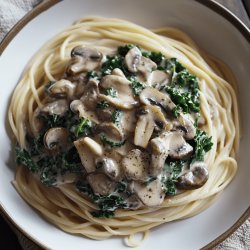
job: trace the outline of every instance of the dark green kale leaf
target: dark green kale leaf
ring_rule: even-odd
[[[147,52],[142,52],[142,54],[143,56],[148,58],[155,62],[158,65],[160,65],[165,58],[165,56],[160,52],[153,52],[155,51],[150,52],[146,51]]]
[[[117,90],[112,87],[108,88],[107,88],[105,92],[105,94],[114,98],[115,98],[119,95],[118,94]]]
[[[177,179],[180,174],[181,173],[185,163],[185,161],[181,160],[177,160],[179,161],[166,161],[163,172],[163,177],[161,181],[162,181],[166,195],[175,195],[177,191],[176,182],[177,184]]]
[[[27,167],[29,171],[33,172],[34,173],[38,172],[39,168],[35,161],[33,161],[33,160],[28,152],[24,149],[22,149],[18,144],[15,149],[16,157],[16,161],[18,165],[22,165],[21,164]]]
[[[125,144],[126,140],[117,142],[110,139],[104,134],[100,134],[100,138],[102,143],[104,144],[102,145],[106,145],[110,147],[110,148],[119,147],[123,146]]]
[[[176,58],[169,58],[171,59],[167,59],[165,62],[164,68],[170,75],[174,75],[175,73],[179,73],[181,71],[185,69],[182,65],[181,62],[180,64]]]
[[[181,107],[183,112],[188,113],[195,112],[199,112],[200,110],[199,92],[193,94],[190,92],[183,92],[178,88],[177,88],[174,86],[170,85],[165,87],[165,91],[169,94],[172,100],[175,104],[179,106],[179,111]],[[178,115],[178,113],[175,114]]]
[[[92,132],[92,125],[91,121],[87,120],[89,119],[84,118],[80,118],[80,120],[78,124],[74,126],[74,133],[77,139],[78,138],[82,136],[87,136],[91,134]]]
[[[173,109],[173,115],[175,118],[179,117],[179,116],[182,111],[182,109],[180,105],[178,103]]]
[[[116,109],[116,110],[113,111],[111,118],[113,123],[117,125],[118,126],[120,126],[121,120],[123,113],[122,111]]]
[[[105,109],[109,107],[109,103],[108,102],[103,100],[104,101],[97,102],[96,107],[96,108],[101,109]]]
[[[117,51],[119,55],[125,57],[129,50],[135,47],[136,47],[140,48],[139,47],[133,44],[126,44],[126,45],[118,47],[118,50]]]
[[[199,129],[196,130],[196,135],[193,141],[193,144],[195,149],[194,160],[199,161],[203,161],[204,159],[205,153],[212,149],[212,145],[213,147],[212,137],[209,137],[206,132]]]
[[[114,69],[117,68],[121,69],[124,73],[125,70],[123,69],[125,69],[123,65],[123,57],[119,55],[115,55],[117,56],[107,56],[107,60],[102,64],[102,68],[101,71],[103,76],[111,74]]]
[[[94,71],[89,71],[87,74],[87,78],[90,79],[98,79],[98,81],[100,77],[99,77],[97,72],[93,70]]]
[[[91,199],[95,202],[94,203],[98,205],[100,209],[100,211],[94,212],[91,214],[95,217],[102,217],[109,218],[113,216],[114,216],[114,211],[119,208],[123,208],[126,207],[126,203],[124,199],[120,196],[114,193],[106,196],[102,195],[95,195],[89,184],[82,181],[78,181],[76,184],[76,188],[81,192],[82,192],[87,195]]]
[[[130,85],[132,89],[133,93],[135,96],[139,96],[139,95],[141,92],[145,87],[145,85],[143,83],[139,82],[135,76],[130,76],[132,77],[128,77],[128,80],[132,82],[131,83]]]

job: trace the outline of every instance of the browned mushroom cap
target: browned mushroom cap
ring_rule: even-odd
[[[139,72],[140,73],[147,79],[150,73],[157,68],[157,65],[151,60],[150,59],[143,56],[142,55],[141,51],[136,47],[135,47],[131,49],[130,49],[126,55],[125,58],[125,64],[129,71],[133,73]]]
[[[148,153],[142,151],[138,149],[134,149],[130,151],[129,151],[127,155],[123,158],[121,163],[126,177],[130,180],[137,180],[144,181],[146,180],[148,176],[149,160],[150,159]]]
[[[68,137],[69,139],[69,133],[67,129],[62,127],[55,127],[57,128],[52,128],[48,130],[45,134],[43,139],[44,145],[47,149],[55,152],[56,151],[65,151],[67,150],[67,146],[69,142]]]
[[[108,177],[104,174],[102,173],[92,173],[87,176],[87,180],[95,194],[98,195],[107,195],[111,194],[114,190],[116,185],[116,183],[114,182]]]
[[[200,162],[198,161],[193,163],[192,163],[190,167],[190,170],[178,178],[177,185],[179,189],[183,189],[187,190],[192,189],[196,189],[201,187],[207,182],[209,175],[206,165],[204,162]]]
[[[160,180],[156,179],[148,184],[141,183],[134,181],[131,183],[130,188],[138,197],[144,205],[151,207],[160,205],[163,201],[165,196],[165,192],[163,190]]]
[[[71,54],[72,60],[70,65],[67,70],[68,75],[75,75],[81,72],[86,72],[91,71],[97,68],[101,63],[103,57],[102,53],[98,51],[94,48],[93,47],[77,46],[72,50]]]
[[[61,79],[50,86],[48,90],[51,96],[53,96],[59,98],[64,98],[66,97],[71,98],[73,97],[76,86],[76,85],[69,81],[70,80]]]

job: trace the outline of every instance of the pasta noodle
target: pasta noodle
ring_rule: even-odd
[[[149,51],[160,51],[167,58],[175,58],[194,75],[199,79],[201,115],[204,119],[202,127],[213,139],[213,147],[204,157],[209,170],[209,177],[205,185],[198,189],[185,191],[174,196],[167,196],[161,205],[156,207],[147,207],[136,210],[130,210],[118,209],[114,218],[95,218],[90,213],[99,207],[75,189],[74,185],[70,183],[53,187],[46,187],[29,171],[24,167],[18,166],[14,183],[17,190],[24,200],[37,210],[50,222],[68,233],[79,234],[92,239],[100,240],[115,236],[128,236],[128,246],[138,246],[132,236],[137,233],[144,233],[143,238],[147,237],[148,231],[153,228],[167,222],[186,218],[196,215],[211,205],[231,181],[237,172],[237,164],[236,159],[239,147],[240,128],[236,92],[235,94],[236,82],[228,67],[215,58],[200,50],[188,35],[175,28],[159,28],[152,31],[132,23],[123,20],[97,17],[89,17],[81,19],[73,25],[46,43],[35,56],[16,87],[11,100],[8,116],[10,125],[17,141],[22,148],[26,148],[25,136],[28,129],[27,124],[32,126],[36,108],[41,107],[44,99],[44,85],[49,81],[56,81],[66,69],[71,50],[78,45],[91,45],[107,53],[111,52],[120,45],[127,44],[135,44]]]

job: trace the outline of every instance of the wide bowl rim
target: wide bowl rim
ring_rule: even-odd
[[[63,0],[44,0],[36,6],[19,20],[11,29],[0,43],[0,57],[9,44],[14,38],[21,30],[27,24],[32,20],[43,12],[50,8]],[[193,0],[205,6],[218,14],[222,16],[228,21],[244,36],[246,40],[250,43],[250,30],[238,17],[225,7],[219,3],[214,0]],[[212,241],[202,248],[201,250],[207,250],[212,248],[218,245],[235,232],[250,215],[250,207],[249,206],[245,212],[242,215],[229,229]],[[48,247],[46,246],[36,239],[34,238],[21,228],[8,213],[0,202],[0,213],[6,221],[11,224],[18,233],[26,237],[30,240],[35,244],[45,249]]]

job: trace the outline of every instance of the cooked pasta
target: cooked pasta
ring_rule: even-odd
[[[134,247],[138,244],[132,237],[137,233],[143,233],[146,238],[149,230],[164,223],[194,216],[210,206],[236,175],[240,131],[235,79],[230,70],[222,62],[202,51],[187,34],[175,28],[162,28],[150,30],[124,20],[95,17],[81,19],[46,43],[33,58],[14,91],[8,112],[9,122],[18,145],[17,152],[18,164],[14,185],[25,201],[37,210],[50,222],[68,233],[82,235],[92,239],[101,240],[115,235],[127,237],[127,244]],[[126,181],[120,196],[116,196],[112,203],[115,209],[109,208],[105,210],[107,204],[99,201],[120,192],[110,188],[115,183],[124,183],[124,177]],[[94,100],[94,108],[90,107],[93,97],[93,91],[86,94],[86,79],[100,89],[97,95],[98,103]],[[103,170],[97,161],[104,154],[106,158],[100,164],[106,164],[114,158],[118,166],[112,173],[108,172],[113,163]],[[59,164],[64,164],[59,177],[48,176],[56,172],[58,151],[64,151]],[[173,172],[169,172],[162,181],[165,165],[183,168],[173,178]],[[113,107],[109,124],[105,119],[104,110]],[[61,138],[51,137],[48,130],[41,133],[44,124]],[[111,133],[118,130],[118,138],[106,138],[103,134]],[[147,191],[152,188],[157,194],[149,200]],[[36,143],[46,143],[44,151],[38,151]],[[103,178],[111,183],[108,190],[101,183]],[[93,166],[88,165],[90,161],[95,162],[95,168],[102,173],[94,174]],[[189,127],[188,118],[195,135],[188,137]],[[67,152],[73,153],[77,160],[72,166],[69,162],[73,156]],[[189,104],[183,103],[178,98],[184,97],[191,100]],[[70,149],[67,144],[72,132],[74,137]],[[168,106],[160,102],[161,98],[169,101]],[[81,125],[68,125],[72,119]],[[151,168],[148,175],[143,172],[145,167]],[[152,77],[161,74],[161,82]],[[171,148],[175,144],[181,145],[182,149]],[[117,173],[121,164],[124,175]],[[173,88],[173,84],[178,84],[180,92]],[[188,84],[195,84],[197,80],[198,85],[192,89]],[[203,171],[201,176],[195,176],[196,172]],[[205,143],[203,148],[199,149],[199,143]],[[91,134],[94,123],[96,133]],[[187,180],[191,173],[193,180]],[[123,58],[123,62],[119,64],[119,58]],[[72,126],[68,131],[64,126]],[[121,125],[116,123],[123,119]],[[87,62],[90,68],[86,71]],[[160,147],[164,148],[164,152],[160,151]],[[53,119],[48,123],[48,117]],[[47,164],[52,164],[49,170]],[[120,157],[113,156],[114,152]],[[100,186],[96,188],[97,181]],[[191,171],[192,166],[196,171]],[[88,184],[85,179],[87,174]]]

